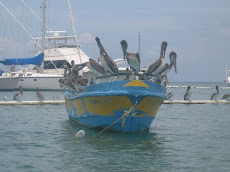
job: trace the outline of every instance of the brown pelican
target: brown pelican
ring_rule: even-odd
[[[210,100],[216,100],[216,99],[219,94],[219,90],[217,85],[216,88],[217,92],[212,94]]]
[[[149,66],[148,71],[147,69],[147,74],[158,74],[165,66],[165,54],[167,46],[167,42],[165,41],[163,41],[161,45],[161,48],[160,57],[156,62]]]
[[[67,72],[68,68],[67,65],[64,65],[64,77],[67,77]]]
[[[173,93],[171,92],[170,91],[167,95],[167,96],[170,101],[173,96]]]
[[[36,89],[36,96],[38,97],[38,101],[44,101],[44,97],[38,90],[38,86]]]
[[[230,95],[230,94],[226,94],[221,98],[226,100],[229,101]]]
[[[191,87],[189,86],[188,85],[187,90],[184,96],[184,100],[189,100],[189,99],[191,96],[191,92],[189,92],[189,91]]]
[[[124,56],[124,60],[127,59],[127,61],[129,64],[130,68],[134,71],[139,71],[140,69],[140,60],[139,53],[128,53],[127,51],[128,45],[126,41],[127,40],[123,40],[119,43],[121,44]]]
[[[98,63],[94,60],[90,58],[88,62],[86,62],[86,66],[91,70],[91,73],[92,71],[95,75],[102,76],[105,74],[105,69]]]
[[[165,65],[163,69],[158,73],[160,76],[163,76],[166,75],[171,69],[173,65],[176,73],[177,73],[176,62],[177,54],[176,53],[172,51],[169,56],[170,61],[170,65],[166,64]]]
[[[13,98],[13,100],[20,101],[20,97],[23,95],[22,88],[20,85],[19,90],[20,92],[15,94]]]
[[[111,73],[118,73],[118,68],[116,64],[108,55],[104,49],[104,48],[101,43],[99,38],[97,36],[95,39],[100,50],[100,58],[99,56],[101,63],[101,64],[104,68],[107,71]]]
[[[71,60],[71,66],[73,67],[75,64],[74,60]]]

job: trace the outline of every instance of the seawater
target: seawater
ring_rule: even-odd
[[[31,105],[9,106],[0,106],[0,172],[11,171],[70,171],[229,171],[230,167],[230,104],[162,104],[159,110],[156,118],[153,122],[149,131],[142,133],[132,135],[119,133],[107,133],[101,137],[96,139],[93,136],[99,132],[97,131],[85,128],[74,123],[69,120],[65,109],[65,105]],[[230,86],[223,83],[169,83],[172,85],[208,87],[210,88],[191,88],[192,95],[191,99],[209,100],[212,93],[214,93],[216,84],[220,86],[220,96],[216,99],[220,99],[226,93],[230,93]],[[173,91],[173,99],[182,100],[186,88],[168,88],[167,92]],[[62,92],[43,92],[45,99],[63,99]],[[31,91],[26,91],[20,100],[36,100],[35,92]],[[10,101],[17,91],[13,92],[0,92],[0,101],[6,95]],[[82,129],[86,131],[85,137],[79,138],[74,137],[77,132]]]

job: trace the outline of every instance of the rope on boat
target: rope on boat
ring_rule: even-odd
[[[104,135],[108,130],[109,129],[113,127],[114,125],[122,119],[122,128],[124,128],[125,120],[128,115],[134,110],[135,110],[136,106],[137,108],[137,103],[135,104],[131,107],[130,107],[128,111],[126,112],[118,119],[107,127],[94,136],[94,138],[98,138]]]

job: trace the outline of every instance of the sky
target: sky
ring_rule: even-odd
[[[99,50],[95,41],[95,37],[98,36],[110,57],[114,59],[123,57],[120,41],[125,39],[128,43],[128,52],[132,52],[136,53],[138,50],[138,34],[140,34],[140,55],[142,67],[147,67],[158,59],[160,54],[160,46],[162,41],[167,41],[166,62],[169,63],[169,54],[172,50],[177,53],[177,75],[172,69],[168,75],[169,82],[224,82],[226,74],[226,64],[230,70],[230,0],[195,0],[191,1],[181,0],[166,0],[162,1],[152,0],[118,0],[114,1],[102,0],[70,0],[71,4],[80,47],[90,58],[97,59],[99,56]],[[27,57],[32,56],[35,50],[34,43],[31,39],[14,19],[13,19],[0,4],[0,60],[7,58],[15,58],[16,56]],[[23,24],[33,37],[39,37],[41,32],[41,23],[22,1],[26,2],[30,8],[34,10],[38,16],[41,16],[41,0],[0,0]],[[46,22],[51,30],[56,30],[67,31],[66,35],[73,35],[73,31],[68,7],[67,0],[46,0]],[[5,67],[0,66],[0,69]]]

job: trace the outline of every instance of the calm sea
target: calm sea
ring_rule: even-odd
[[[77,125],[69,120],[65,109],[65,105],[32,105],[10,106],[0,106],[0,172],[8,171],[12,172],[19,171],[37,172],[42,171],[124,171],[186,171],[229,171],[230,167],[230,104],[162,104],[157,116],[148,132],[131,135],[118,133],[107,133],[103,136],[97,139],[93,137],[98,131],[91,130]],[[226,93],[230,93],[230,86],[223,83],[169,83],[172,85],[204,87],[209,88],[191,88],[192,95],[191,99],[208,100],[215,91],[215,85],[221,86],[219,100]],[[186,88],[168,88],[168,92],[172,91],[174,95],[173,99],[182,99]],[[60,92],[42,92],[46,99],[63,99],[63,94]],[[27,91],[20,100],[36,100],[35,96],[35,92]],[[0,101],[6,95],[10,101],[17,91],[14,92],[0,92]],[[86,131],[85,137],[76,139],[74,136],[76,132],[82,129]]]

